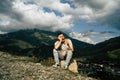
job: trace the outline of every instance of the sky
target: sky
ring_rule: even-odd
[[[19,30],[24,29],[33,29],[35,28],[43,30],[55,31],[60,30],[67,33],[70,36],[81,41],[87,42],[88,43],[95,44],[109,39],[118,36],[120,36],[120,0],[0,0],[0,34],[2,34]]]

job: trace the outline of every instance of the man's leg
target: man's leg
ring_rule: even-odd
[[[68,63],[69,64],[73,54],[71,50],[69,50],[68,49],[67,54],[65,65],[65,69],[69,68],[68,67]]]
[[[55,62],[55,65],[59,65],[59,52],[55,49],[53,49],[53,53]]]

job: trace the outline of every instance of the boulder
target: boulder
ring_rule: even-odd
[[[68,67],[68,71],[69,70],[75,73],[78,73],[78,66],[76,60],[73,60]],[[61,68],[64,68],[65,60],[62,60],[61,63]]]

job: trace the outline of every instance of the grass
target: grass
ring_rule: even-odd
[[[41,60],[40,63],[35,63],[37,59],[36,57],[27,57],[21,56],[11,55],[6,53],[2,53],[2,55],[0,51],[0,55],[1,59],[0,57],[1,62],[0,67],[1,65],[0,72],[0,80],[23,80],[21,79],[28,80],[71,80],[69,79],[74,80],[79,80],[77,79],[81,80],[79,79],[84,80],[89,80],[87,76],[86,77],[82,76],[79,74],[75,74],[68,70],[65,70],[61,68],[55,68],[51,66],[54,62],[53,58],[51,57],[47,59]],[[92,80],[94,80],[93,78]]]
[[[41,60],[40,63],[45,66],[52,66],[54,62],[53,58],[49,57],[48,59]]]

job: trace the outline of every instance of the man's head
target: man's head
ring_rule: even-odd
[[[63,33],[59,32],[61,33],[57,33],[59,34],[57,35],[59,40],[61,39],[63,42],[65,38]]]

